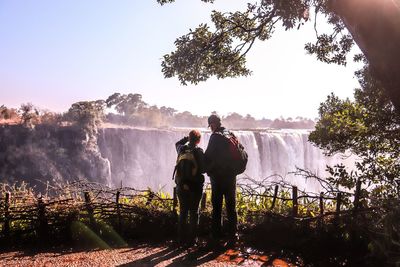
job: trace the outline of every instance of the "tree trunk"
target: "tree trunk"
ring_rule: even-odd
[[[376,77],[381,81],[398,114],[400,114],[400,0],[331,0],[332,7],[335,13],[341,17],[344,23],[358,45],[368,60]]]

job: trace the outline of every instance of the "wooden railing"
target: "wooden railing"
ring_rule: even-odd
[[[90,226],[96,225],[96,220],[101,219],[114,220],[116,231],[121,231],[122,221],[133,214],[146,216],[145,208],[166,210],[176,216],[178,208],[178,202],[175,189],[172,197],[147,190],[137,190],[133,188],[124,188],[112,189],[93,183],[76,182],[62,187],[49,189],[45,194],[36,196],[29,190],[17,191],[3,185],[3,190],[0,190],[0,216],[1,238],[7,238],[14,229],[13,225],[18,222],[26,224],[24,231],[37,231],[38,235],[44,239],[49,237],[47,235],[49,227],[53,227],[77,218],[86,218]],[[262,194],[260,190],[252,188],[250,184],[238,184],[239,192],[246,197],[257,197],[270,199],[269,212],[274,213],[278,202],[291,202],[291,212],[285,216],[303,219],[320,219],[328,215],[339,216],[356,212],[367,212],[376,208],[372,207],[361,207],[360,202],[361,182],[357,181],[356,191],[352,194],[348,192],[323,192],[319,194],[308,194],[299,190],[295,185],[290,187],[278,183],[267,186]],[[299,207],[302,199],[312,200],[319,213],[313,216],[304,216],[299,214]],[[350,196],[353,201],[350,209],[343,209],[343,195]],[[205,209],[207,205],[207,191],[205,191],[200,204],[201,210]],[[326,208],[326,201],[331,201],[330,206],[335,205],[335,210]]]

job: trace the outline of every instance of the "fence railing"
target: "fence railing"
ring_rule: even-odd
[[[175,190],[171,196],[161,193],[157,193],[150,190],[138,190],[131,188],[125,188],[111,189],[104,186],[92,183],[76,182],[62,187],[49,189],[45,194],[37,196],[30,190],[11,190],[5,186],[0,191],[0,218],[1,236],[7,238],[17,222],[24,223],[24,231],[37,231],[38,235],[44,238],[48,237],[48,230],[50,226],[60,225],[77,217],[86,218],[90,225],[95,225],[97,219],[101,218],[115,221],[115,227],[120,231],[122,227],[122,221],[127,217],[135,215],[146,216],[146,209],[161,210],[169,212],[176,217],[178,204],[178,200]],[[269,212],[274,212],[278,202],[291,202],[291,212],[285,216],[304,219],[320,219],[328,215],[339,216],[356,212],[371,211],[375,207],[361,207],[360,202],[361,184],[358,180],[354,194],[346,192],[323,192],[319,194],[311,194],[298,190],[299,187],[276,184],[272,184],[261,192],[247,184],[238,185],[239,191],[245,197],[260,197],[270,200]],[[307,200],[318,208],[318,213],[313,216],[304,216],[299,213],[300,200]],[[352,196],[353,202],[350,209],[343,209],[343,200],[345,194]],[[204,191],[200,205],[201,211],[207,207],[207,195],[208,191]],[[326,201],[330,201],[330,208],[326,208]],[[335,209],[331,210],[334,204]]]

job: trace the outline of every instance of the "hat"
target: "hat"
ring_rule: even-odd
[[[213,114],[209,116],[208,119],[208,125],[209,127],[211,123],[215,123],[220,124],[221,122],[221,120],[219,116],[215,114]]]

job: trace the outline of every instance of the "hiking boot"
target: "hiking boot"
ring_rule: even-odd
[[[222,245],[220,240],[218,239],[210,239],[207,244],[206,247],[207,249],[212,250],[218,250],[223,249],[223,245]]]
[[[225,248],[233,248],[238,245],[237,244],[238,239],[236,235],[234,235],[230,237],[224,245]]]
[[[228,249],[232,249],[236,247],[237,243],[236,240],[230,239],[224,244],[224,247]]]

